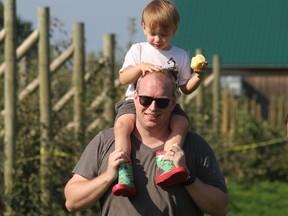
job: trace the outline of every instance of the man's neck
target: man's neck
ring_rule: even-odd
[[[142,143],[146,145],[151,148],[154,148],[164,144],[169,136],[170,134],[170,130],[158,129],[160,130],[146,130],[142,128],[142,129],[136,126],[133,132],[133,133],[138,139],[142,141]]]

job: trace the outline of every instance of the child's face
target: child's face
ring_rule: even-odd
[[[142,23],[142,27],[145,37],[146,35],[147,42],[153,46],[155,48],[161,50],[169,50],[170,48],[171,41],[174,35],[174,32],[170,31],[165,31],[159,27],[151,28],[148,26]]]

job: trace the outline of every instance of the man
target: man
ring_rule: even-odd
[[[184,183],[165,188],[157,186],[155,182],[157,175],[157,166],[155,156],[156,152],[163,150],[163,146],[170,133],[169,124],[171,113],[176,103],[175,90],[175,83],[169,72],[168,71],[148,73],[139,79],[134,96],[134,100],[136,111],[136,117],[135,128],[131,137],[132,149],[131,159],[133,167],[135,188],[137,192],[135,196],[129,198],[116,196],[110,191],[116,183],[118,166],[124,162],[129,160],[123,151],[114,151],[114,137],[113,129],[108,129],[101,132],[90,142],[73,171],[74,175],[68,182],[65,188],[66,206],[69,211],[75,211],[88,208],[100,200],[102,215],[115,215],[119,216],[134,215],[178,215],[182,216],[189,215],[204,215],[204,211],[211,215],[226,215],[228,202],[228,194],[224,179],[220,171],[213,153],[210,147],[202,137],[192,132],[187,134],[183,150],[177,145],[172,146],[161,160],[171,160],[177,168],[181,166],[186,168],[190,176]],[[158,108],[161,99],[170,100],[166,108]]]

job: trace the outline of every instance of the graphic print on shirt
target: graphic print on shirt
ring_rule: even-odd
[[[167,68],[171,73],[175,80],[178,86],[178,72],[176,67],[176,63],[174,59],[173,58],[172,56],[167,62],[168,64],[168,68]]]

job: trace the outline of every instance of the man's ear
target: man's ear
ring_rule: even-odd
[[[137,101],[138,97],[138,94],[136,90],[134,92],[134,97],[133,95],[134,101]]]
[[[172,106],[173,110],[172,108],[173,111],[177,103],[177,99],[175,95],[172,97]]]

